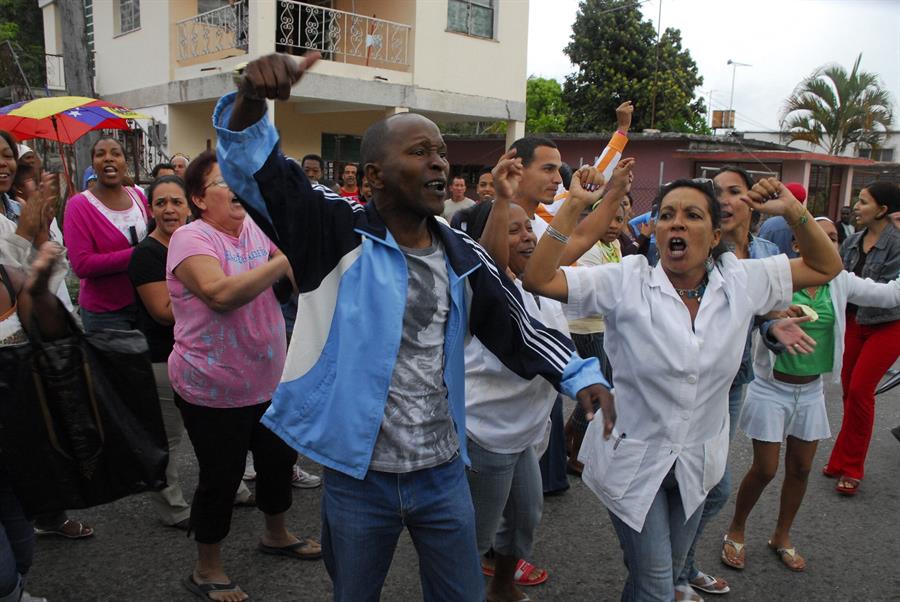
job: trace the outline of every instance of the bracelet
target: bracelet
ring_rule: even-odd
[[[552,238],[560,242],[565,245],[569,243],[569,237],[556,230],[552,225],[548,225],[545,233]]]
[[[788,224],[791,229],[795,229],[808,223],[809,221],[809,212],[805,208],[803,213],[794,223],[788,222]]]

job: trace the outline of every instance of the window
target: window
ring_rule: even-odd
[[[858,156],[861,158],[871,159],[875,161],[889,162],[893,162],[894,148],[886,148],[876,149],[862,148],[858,150]]]
[[[117,35],[123,34],[140,29],[140,0],[117,0],[116,5],[116,31]]]
[[[889,162],[893,162],[894,148],[884,148],[880,150],[880,161]]]
[[[448,31],[457,32],[490,39],[494,38],[494,0],[449,0],[448,13]]]

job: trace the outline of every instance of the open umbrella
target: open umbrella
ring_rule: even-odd
[[[46,139],[71,144],[89,131],[103,129],[130,129],[127,119],[148,119],[149,117],[108,102],[87,97],[61,96],[19,102],[0,108],[0,128],[10,132],[20,141],[35,138]]]
[[[0,128],[9,132],[19,141],[37,138],[52,140],[62,143],[71,144],[91,130],[109,129],[130,130],[128,119],[148,119],[149,117],[112,103],[87,97],[60,96],[23,101],[0,108]],[[62,161],[67,181],[72,182],[65,159]]]

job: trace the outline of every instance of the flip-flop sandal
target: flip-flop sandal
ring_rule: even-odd
[[[730,592],[730,587],[725,580],[698,571],[698,576],[688,582],[695,589],[711,594],[725,594]]]
[[[768,547],[773,550],[783,564],[792,571],[797,572],[803,572],[805,569],[805,559],[797,553],[795,547],[785,548],[780,548],[773,545],[771,541],[768,541]]]
[[[549,577],[548,571],[540,569],[521,558],[517,563],[514,578],[515,584],[519,586],[534,586],[539,585],[547,581]],[[494,567],[486,566],[482,563],[482,572],[485,576],[492,577],[496,574]],[[541,576],[535,579],[530,579],[531,574],[539,570],[543,571]]]
[[[94,529],[79,521],[75,521],[68,519],[58,527],[54,529],[42,529],[35,527],[34,530],[35,534],[41,536],[56,536],[68,539],[80,539],[92,537],[94,534]],[[65,531],[65,527],[70,524],[78,526],[77,532],[72,533]]]
[[[727,534],[723,540],[722,551],[720,557],[723,564],[737,570],[743,570],[745,567],[745,552],[744,550],[745,544],[736,542],[727,537]],[[726,546],[731,546],[734,550],[736,554],[734,559],[728,557],[725,551]]]
[[[210,600],[217,602],[210,594],[215,593],[230,593],[241,592],[245,593],[235,582],[231,581],[227,583],[198,583],[193,579],[193,574],[190,574],[182,580],[182,584],[192,593],[196,596],[205,600]],[[249,597],[244,600],[250,600]]]
[[[322,553],[320,545],[317,551],[304,553],[303,548],[314,548],[313,544],[318,545],[318,542],[310,538],[303,538],[296,543],[281,547],[272,546],[268,546],[260,542],[258,545],[258,550],[263,553],[271,555],[283,556],[299,560],[317,560],[322,557]]]
[[[857,494],[861,481],[858,479],[842,476],[835,488],[838,493],[847,496],[853,496]]]

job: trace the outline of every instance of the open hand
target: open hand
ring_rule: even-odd
[[[588,420],[593,420],[595,404],[599,403],[600,408],[603,420],[603,435],[604,439],[609,439],[616,421],[616,413],[614,399],[610,391],[605,387],[599,384],[593,384],[578,391],[577,398],[585,412]]]
[[[769,328],[769,333],[778,341],[785,346],[787,352],[792,355],[813,353],[817,342],[805,332],[799,325],[802,323],[810,321],[810,317],[805,315],[802,317],[780,319],[774,322]]]
[[[523,161],[515,156],[517,152],[514,147],[500,157],[495,167],[493,168],[492,173],[496,199],[511,200],[515,195],[524,173]]]
[[[25,285],[25,291],[26,289],[33,298],[43,293],[47,292],[49,280],[54,267],[61,257],[62,251],[62,247],[56,243],[50,242],[45,242],[40,246],[38,254],[32,263]]]
[[[291,89],[302,77],[305,72],[318,61],[321,56],[319,52],[309,52],[299,59],[286,54],[274,53],[259,58],[248,63],[244,70],[238,86],[239,92],[247,98],[259,100],[268,99],[287,100],[290,96]]]

